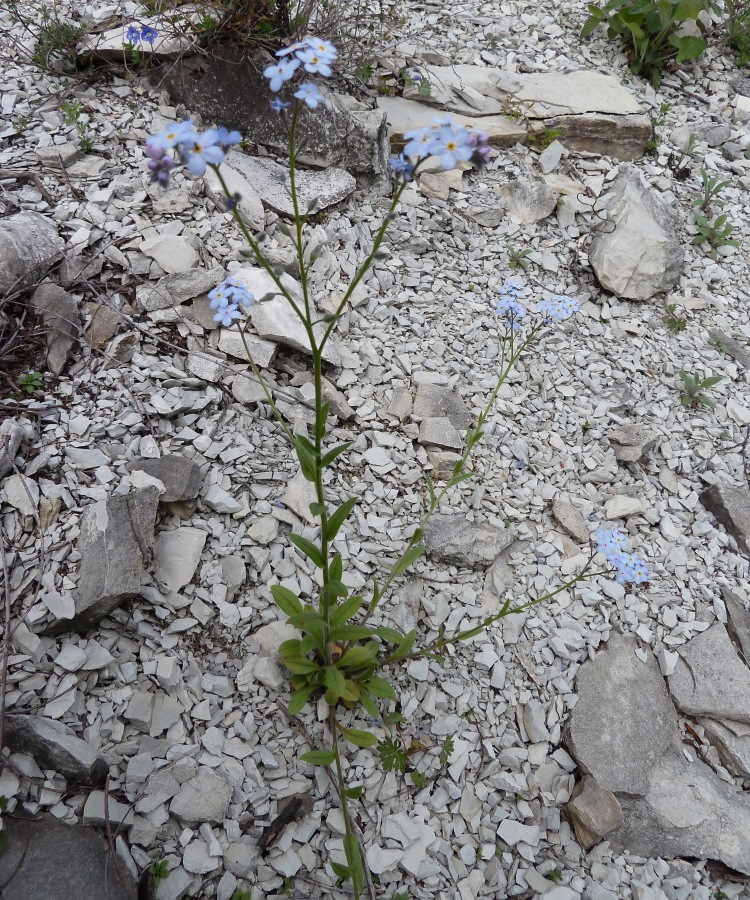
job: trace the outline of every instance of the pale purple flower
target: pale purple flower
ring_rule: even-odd
[[[240,132],[236,130],[230,130],[223,126],[216,129],[216,142],[221,148],[225,150],[234,145],[239,144],[242,140],[242,136]]]
[[[538,311],[544,315],[546,321],[554,321],[561,322],[569,318],[580,310],[580,303],[575,299],[567,296],[559,295],[553,295],[547,300],[541,301],[538,305]]]
[[[403,153],[396,157],[389,158],[389,164],[395,173],[396,174],[402,176],[407,182],[411,178],[414,172],[414,167],[408,159],[406,159]]]
[[[434,133],[433,129],[427,128],[412,130],[404,133],[405,144],[403,154],[407,157],[417,157],[420,159],[427,157],[430,153],[430,147],[434,139]]]
[[[329,57],[318,54],[314,49],[307,49],[297,53],[296,56],[303,66],[306,71],[311,74],[318,74],[328,78],[332,73]]]
[[[192,143],[198,136],[193,127],[192,120],[185,120],[185,121],[171,125],[162,133],[148,138],[148,143],[156,147],[171,148],[183,143]]]
[[[275,97],[269,104],[272,110],[278,113],[281,113],[292,105],[288,102],[283,102],[279,97]]]
[[[204,175],[207,165],[219,165],[224,158],[224,150],[217,144],[218,134],[217,129],[209,129],[201,135],[196,135],[193,141],[181,143],[181,152],[187,169],[194,176]]]
[[[439,128],[429,149],[431,153],[440,157],[441,166],[446,170],[453,169],[459,161],[467,161],[472,157],[473,149],[470,144],[470,134],[466,129],[459,127],[457,128],[451,124],[446,124]]]
[[[174,168],[175,163],[172,157],[168,155],[165,148],[157,146],[151,143],[147,143],[145,151],[146,156],[149,157],[148,167],[150,174],[150,179],[151,183],[158,183],[165,187],[169,184],[170,171]]]

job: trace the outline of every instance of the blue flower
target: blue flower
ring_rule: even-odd
[[[430,147],[430,152],[440,157],[441,166],[446,170],[453,169],[459,161],[468,161],[471,157],[474,149],[470,143],[470,133],[462,127],[456,127],[452,124],[445,124],[439,128]]]
[[[155,41],[158,36],[158,31],[154,27],[150,26],[143,26],[141,33],[141,38],[143,42],[151,44],[152,48]]]
[[[594,535],[597,551],[603,554],[609,563],[616,570],[616,581],[620,584],[640,584],[649,581],[649,570],[647,564],[637,556],[626,552],[627,540],[623,534],[616,530],[597,529]]]
[[[194,176],[204,175],[207,165],[219,165],[224,158],[224,151],[218,144],[218,129],[209,129],[201,135],[196,135],[195,139],[181,144],[181,152],[187,169]]]
[[[223,126],[216,129],[216,143],[225,151],[232,146],[238,144],[242,141],[242,136],[240,132],[236,130],[230,130]]]
[[[197,139],[198,135],[194,130],[192,120],[185,120],[185,121],[171,125],[162,133],[148,138],[148,144],[158,147],[167,148],[171,148],[183,143],[191,143]]]
[[[524,298],[525,290],[523,286],[511,280],[506,280],[499,290],[500,297],[496,304],[495,310],[497,315],[506,318],[507,327],[517,332],[520,327],[520,320],[526,315],[526,310],[520,300]]]
[[[237,306],[228,306],[228,307],[221,309],[214,315],[213,320],[214,321],[221,324],[225,327],[230,327],[234,321],[242,316]]]
[[[406,159],[403,153],[396,157],[389,158],[389,163],[395,174],[400,175],[406,181],[410,180],[414,171],[414,167],[409,160]]]
[[[136,44],[140,42],[142,35],[140,29],[132,25],[127,28],[126,34],[126,41],[131,44]]]
[[[263,71],[264,76],[270,80],[270,89],[274,92],[278,92],[283,84],[291,79],[300,64],[299,59],[283,60],[278,65],[268,67]]]
[[[580,310],[580,304],[576,299],[562,295],[553,295],[550,299],[541,301],[538,306],[538,311],[544,315],[546,322],[551,320],[559,322],[564,321]]]
[[[309,82],[301,83],[295,92],[294,97],[302,101],[311,109],[317,109],[318,106],[324,99],[317,86]]]
[[[402,154],[407,157],[417,157],[420,159],[427,157],[430,153],[430,147],[434,140],[434,133],[432,129],[426,127],[409,131],[404,133],[405,146]]]
[[[305,70],[311,74],[318,74],[328,78],[332,73],[329,57],[318,54],[315,50],[308,48],[296,54],[296,58],[301,62]]]
[[[280,113],[291,106],[291,103],[287,102],[283,102],[279,97],[272,99],[269,104],[272,110],[278,113]]]

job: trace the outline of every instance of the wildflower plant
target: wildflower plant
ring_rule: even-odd
[[[360,835],[350,812],[350,803],[359,800],[363,786],[348,786],[344,776],[344,743],[377,750],[386,767],[406,769],[409,755],[399,743],[380,740],[362,713],[380,726],[398,721],[398,713],[379,708],[398,699],[383,670],[422,656],[441,663],[447,646],[476,636],[502,618],[548,600],[577,583],[592,568],[594,552],[578,575],[551,591],[514,607],[506,599],[499,611],[476,626],[447,636],[443,627],[427,645],[417,649],[415,629],[406,633],[371,621],[394,582],[424,553],[420,541],[427,523],[449,490],[473,476],[468,465],[500,390],[519,358],[544,330],[560,326],[579,311],[576,299],[555,294],[538,303],[535,311],[527,311],[525,287],[514,279],[503,282],[494,306],[502,355],[497,382],[474,427],[466,430],[465,449],[440,490],[426,477],[426,509],[403,550],[382,581],[374,580],[369,591],[354,595],[346,584],[343,558],[333,544],[360,499],[351,497],[334,507],[327,496],[324,475],[351,446],[349,442],[331,445],[328,425],[329,405],[324,398],[323,359],[325,349],[351,297],[374,262],[384,256],[380,248],[404,190],[428,157],[437,158],[445,170],[467,162],[481,168],[489,159],[488,136],[459,126],[447,117],[406,134],[403,153],[390,161],[394,182],[391,202],[370,249],[332,314],[318,314],[311,293],[309,271],[316,254],[306,254],[305,231],[316,202],[302,210],[296,183],[296,133],[301,110],[314,110],[327,101],[314,79],[329,77],[338,55],[333,44],[309,36],[276,53],[278,60],[264,72],[275,98],[270,105],[288,127],[289,186],[294,221],[288,231],[298,260],[300,292],[292,295],[263,253],[261,239],[252,234],[238,212],[236,196],[231,195],[219,166],[229,148],[241,142],[239,133],[216,127],[198,134],[191,121],[182,122],[149,139],[146,150],[151,180],[166,186],[173,170],[181,166],[196,177],[210,168],[216,173],[230,212],[248,244],[248,252],[267,273],[275,289],[264,297],[254,297],[236,276],[227,278],[208,295],[217,323],[239,331],[254,372],[286,438],[296,454],[305,479],[313,485],[315,497],[309,508],[318,528],[316,540],[291,532],[288,540],[318,571],[308,596],[300,596],[279,583],[269,588],[274,602],[302,636],[285,642],[279,648],[280,661],[288,671],[292,692],[288,710],[291,716],[300,712],[308,702],[325,700],[329,740],[299,757],[306,763],[327,767],[343,805],[345,863],[331,862],[331,870],[338,881],[350,881],[357,900],[365,888],[373,896]],[[249,323],[242,309],[281,295],[304,327],[312,360],[314,396],[312,435],[294,432],[276,405],[270,389],[252,357],[246,336]],[[623,581],[642,582],[646,568],[633,558],[613,554],[608,560]],[[452,748],[448,742],[440,749],[440,764],[446,764]]]

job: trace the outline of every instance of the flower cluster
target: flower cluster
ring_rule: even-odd
[[[158,35],[158,31],[151,26],[144,26],[140,28],[130,25],[126,32],[126,42],[134,46],[140,43],[149,43],[152,47]]]
[[[490,150],[488,136],[482,133],[474,132],[455,124],[450,118],[437,118],[433,126],[425,127],[403,133],[405,142],[403,157],[423,159],[431,155],[439,157],[442,168],[447,170],[453,168],[461,161],[470,161],[476,166],[480,168],[488,162]]]
[[[554,294],[547,300],[541,301],[538,306],[538,311],[544,315],[546,321],[554,321],[561,322],[569,318],[580,310],[580,305],[577,300],[568,296]]]
[[[213,320],[227,327],[231,326],[232,322],[241,316],[239,305],[248,307],[255,298],[250,291],[231,277],[227,277],[224,281],[208,294],[211,309],[216,310]]]
[[[175,167],[175,161],[166,151],[174,148],[191,175],[200,176],[205,173],[207,165],[220,165],[228,149],[242,140],[240,133],[223,127],[208,129],[200,135],[193,127],[192,119],[171,126],[159,135],[149,137],[145,151],[150,160],[148,165],[151,175],[151,182],[168,186],[170,172]]]
[[[308,35],[302,40],[276,52],[276,56],[281,58],[277,64],[266,68],[263,74],[269,81],[272,92],[278,92],[284,83],[292,79],[300,67],[307,73],[330,77],[332,73],[332,65],[339,53],[331,42]],[[310,82],[302,82],[294,93],[294,97],[303,102],[311,109],[315,110],[324,99],[317,86]],[[275,99],[271,104],[274,110],[280,112],[287,106]]]
[[[648,582],[649,576],[649,571],[645,562],[634,555],[626,552],[627,541],[624,535],[616,530],[598,529],[594,535],[597,551],[604,554],[605,558],[616,569],[616,581],[620,584],[639,584]]]
[[[506,280],[499,290],[500,297],[495,308],[496,314],[505,318],[508,328],[517,331],[520,327],[520,320],[526,315],[526,309],[520,301],[524,298],[525,292],[523,286],[511,280]]]

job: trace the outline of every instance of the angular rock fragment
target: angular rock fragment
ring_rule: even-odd
[[[447,417],[423,418],[420,427],[418,441],[422,444],[460,451],[463,445],[462,437]]]
[[[177,591],[191,582],[197,568],[207,537],[207,532],[196,528],[184,526],[170,531],[162,531],[158,536],[155,547],[155,557],[157,565],[155,576],[158,581],[163,584],[171,591]]]
[[[728,720],[750,724],[750,670],[740,659],[723,624],[717,623],[676,649],[680,657],[673,674],[668,677],[669,689],[676,706],[685,714]]]
[[[13,470],[13,464],[20,448],[25,435],[24,429],[16,419],[6,418],[0,425],[0,479],[2,479]]]
[[[499,187],[499,194],[504,201],[509,215],[524,224],[532,224],[542,220],[552,214],[556,207],[558,194],[544,182],[537,182],[524,178],[520,178]]]
[[[61,374],[69,356],[80,336],[81,320],[77,302],[64,288],[47,282],[38,288],[32,296],[32,305],[36,313],[41,316],[47,339],[47,367],[55,374]]]
[[[608,436],[613,446],[615,457],[619,462],[636,462],[640,460],[654,447],[660,436],[659,432],[647,426],[637,425],[625,425],[611,430]]]
[[[142,471],[163,483],[166,489],[158,501],[170,512],[184,518],[188,518],[194,513],[197,506],[197,499],[203,485],[204,476],[200,466],[193,460],[178,454],[168,454],[157,459],[141,459],[134,461],[131,467],[131,471]]]
[[[108,769],[108,764],[89,743],[81,739],[69,728],[58,721],[37,715],[12,714],[5,717],[5,741],[11,752],[26,753],[32,756],[41,768],[55,770],[75,783],[96,786],[104,782]]]
[[[0,222],[0,296],[29,287],[39,280],[52,265],[61,258],[64,247],[64,240],[59,236],[56,224],[41,214],[31,211],[23,211],[7,217]]]
[[[727,587],[722,587],[722,595],[728,614],[727,630],[735,646],[746,665],[750,665],[750,613],[741,598]]]
[[[225,817],[232,797],[232,788],[229,782],[206,766],[200,766],[195,775],[181,785],[180,792],[173,798],[169,811],[185,825],[195,825],[205,822],[212,824],[220,824]]]
[[[454,427],[460,431],[470,425],[472,421],[471,415],[459,393],[445,386],[421,382],[418,386],[411,413],[414,418],[439,418],[444,417],[450,420]]]
[[[585,520],[579,509],[570,503],[558,498],[552,503],[552,514],[562,528],[578,541],[586,544],[589,540],[589,531]]]
[[[511,530],[497,527],[489,524],[479,525],[468,521],[463,514],[434,514],[426,525],[422,541],[429,555],[440,561],[461,567],[480,569],[489,565],[515,540],[515,536]]]
[[[145,487],[124,495],[116,495],[89,505],[83,512],[77,546],[81,555],[80,572],[74,596],[75,612],[73,619],[60,622],[50,626],[45,633],[55,634],[70,630],[86,631],[124,602],[139,595],[144,568],[150,563],[154,538],[154,528],[159,496],[156,487]]]
[[[574,827],[577,839],[583,848],[587,850],[605,838],[609,833],[622,824],[624,819],[621,805],[612,791],[602,787],[597,780],[587,774],[574,788],[570,802],[565,806],[566,812]]]
[[[740,487],[721,482],[717,482],[700,493],[700,500],[704,507],[715,516],[718,521],[736,541],[742,552],[750,555],[750,490],[744,485]]]
[[[607,208],[609,226],[595,233],[589,251],[589,261],[602,287],[619,297],[636,300],[646,300],[658,293],[671,290],[679,281],[684,261],[684,252],[679,242],[680,222],[676,212],[646,181],[639,169],[625,164],[611,186],[611,198]]]

